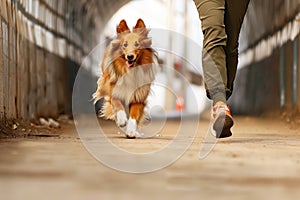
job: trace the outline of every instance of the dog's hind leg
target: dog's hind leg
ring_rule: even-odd
[[[109,97],[105,97],[105,99],[102,107],[100,113],[100,117],[102,117],[109,120],[115,120],[115,115],[111,101]]]
[[[144,107],[145,107],[144,103],[133,103],[131,104],[130,105],[130,117],[128,121],[126,132],[127,137],[130,138],[134,138],[143,136],[138,132],[138,126],[142,119],[144,114]]]

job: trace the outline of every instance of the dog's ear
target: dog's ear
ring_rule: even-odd
[[[144,36],[147,36],[149,32],[146,27],[144,21],[142,19],[138,19],[138,20],[136,24],[134,28],[133,26],[133,32],[138,33]]]
[[[146,27],[144,21],[142,19],[138,19],[136,24],[134,28],[135,29],[147,28]]]
[[[125,32],[131,31],[130,30],[125,20],[123,19],[124,20],[120,21],[119,26],[118,24],[116,30],[118,34]]]

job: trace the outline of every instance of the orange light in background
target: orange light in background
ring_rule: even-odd
[[[176,110],[179,111],[183,111],[185,106],[185,101],[183,96],[181,95],[179,95],[176,100]]]

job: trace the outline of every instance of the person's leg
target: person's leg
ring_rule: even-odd
[[[226,102],[227,71],[226,66],[226,52],[227,38],[224,21],[225,9],[225,0],[194,0],[197,7],[202,25],[202,30],[204,35],[203,48],[203,65],[204,79],[208,97],[213,100],[213,105],[212,114],[214,134],[218,138],[230,137],[232,134],[230,130],[233,125],[233,120],[230,113],[230,110]]]
[[[205,84],[207,92],[208,97],[212,99],[214,103],[221,101],[222,102],[226,103],[226,99],[225,90],[227,83],[226,58],[225,51],[227,38],[225,28],[224,22],[225,6],[225,0],[194,0],[199,14],[202,25],[202,30],[204,35],[203,48],[203,68]]]
[[[226,57],[227,79],[227,86],[226,91],[227,95],[227,99],[231,96],[233,88],[233,85],[237,69],[238,61],[238,46],[239,36],[244,17],[246,13],[248,5],[250,0],[226,0],[225,7],[225,28],[227,36],[227,43],[225,51],[226,51]]]

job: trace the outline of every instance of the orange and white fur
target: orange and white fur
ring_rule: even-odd
[[[143,120],[144,114],[144,109],[146,105],[146,101],[150,91],[151,84],[155,77],[156,72],[157,60],[155,52],[151,47],[153,41],[148,36],[149,31],[146,27],[143,20],[139,19],[131,32],[128,27],[126,21],[122,20],[116,28],[117,36],[109,45],[106,50],[101,64],[102,74],[97,83],[97,90],[93,95],[95,102],[104,97],[105,102],[101,110],[101,117],[108,119],[115,120],[117,125],[120,127],[125,127],[126,136],[129,138],[134,138],[142,136],[137,129]]]

